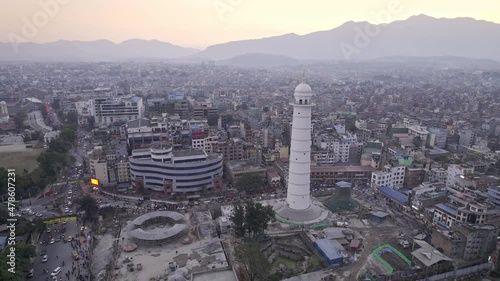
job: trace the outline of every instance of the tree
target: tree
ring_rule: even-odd
[[[87,122],[90,129],[92,129],[93,128],[95,124],[95,120],[94,116],[91,116],[87,118]]]
[[[482,156],[478,153],[474,152],[469,152],[464,156],[463,160],[464,162],[475,161],[479,160],[481,157]]]
[[[267,228],[268,224],[274,219],[275,215],[271,205],[264,206],[258,202],[247,201],[245,205],[245,224],[247,232],[253,237],[262,235]]]
[[[218,124],[218,120],[219,116],[217,115],[210,115],[207,117],[208,125],[211,126],[217,126]]]
[[[275,212],[273,211],[272,206],[264,206],[260,203],[251,201],[247,201],[244,205],[238,204],[234,205],[233,215],[230,218],[231,222],[233,222],[236,236],[240,237],[244,237],[248,233],[252,237],[261,236],[267,228],[268,224],[273,220],[275,216]]]
[[[230,219],[234,225],[235,233],[237,237],[244,237],[246,232],[245,217],[245,209],[243,205],[239,204],[235,204],[234,207],[233,213],[230,217]]]
[[[10,257],[7,256],[11,251],[5,250],[0,253],[0,264],[3,264],[0,267],[0,280],[19,281],[24,281],[28,272],[32,266],[30,259],[31,258],[35,257],[35,247],[31,245],[27,245],[23,243],[16,243],[16,246],[7,246],[8,248],[15,247],[15,273],[10,272],[7,270],[11,267],[8,265],[10,261]]]
[[[58,99],[54,99],[51,105],[54,110],[56,110],[56,111],[60,109],[60,100]]]
[[[271,266],[266,257],[262,254],[260,244],[256,243],[245,243],[235,247],[235,256],[237,260],[241,263],[245,270],[247,274],[250,281],[261,280],[266,280],[267,277],[270,270]]]
[[[37,217],[38,218],[33,219],[32,224],[33,222],[34,230],[35,232],[39,233],[43,233],[46,229],[46,225],[41,218]]]
[[[78,211],[84,211],[85,213],[85,217],[84,215],[85,220],[94,220],[97,218],[98,210],[98,205],[96,200],[88,194],[86,194],[86,195],[76,200],[76,202],[78,206]]]
[[[78,124],[78,114],[77,116],[76,112],[68,112],[65,117],[66,121],[67,124],[76,125]]]
[[[42,116],[44,119],[45,120],[47,119],[48,113],[46,110],[46,108],[44,104],[41,104],[39,107],[39,111],[41,112]]]
[[[243,174],[236,182],[236,188],[241,191],[245,191],[248,192],[258,190],[263,188],[264,186],[264,182],[263,177],[257,174],[249,173],[251,174]]]
[[[414,145],[419,148],[422,146],[423,142],[422,138],[418,136],[416,136],[415,138],[414,136],[413,143]]]
[[[17,129],[20,130],[24,129],[24,121],[26,120],[27,116],[25,112],[24,111],[20,111],[15,115],[16,116],[13,118]]]

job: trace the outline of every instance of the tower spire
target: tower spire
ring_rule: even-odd
[[[305,83],[305,79],[306,69],[303,69],[302,80],[302,81],[300,82]]]

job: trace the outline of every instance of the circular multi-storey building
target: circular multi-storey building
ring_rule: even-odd
[[[220,185],[223,172],[223,158],[222,154],[212,154],[208,155],[204,150],[190,150],[174,151],[171,146],[163,144],[155,144],[151,148],[145,149],[136,149],[132,151],[132,156],[129,157],[131,178],[133,182],[139,182],[146,188],[158,191],[169,192],[194,192],[216,188]]]

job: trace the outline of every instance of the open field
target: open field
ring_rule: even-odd
[[[27,149],[24,144],[13,144],[11,145],[4,145],[0,146],[0,166],[9,169],[16,169],[21,174],[25,168],[29,172],[33,171],[38,165],[37,161],[37,157],[45,150],[41,149]]]

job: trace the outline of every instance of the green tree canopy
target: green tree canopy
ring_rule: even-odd
[[[7,256],[11,251],[5,250],[0,253],[0,264],[3,266],[0,266],[0,280],[19,281],[24,281],[28,272],[32,266],[30,259],[31,258],[35,257],[35,247],[31,245],[27,245],[23,243],[18,243],[14,246],[15,248],[15,273],[12,273],[7,270],[11,267],[8,264],[11,258]],[[7,246],[9,248],[13,246]]]
[[[271,205],[265,206],[258,202],[248,201],[243,205],[239,204],[234,205],[234,210],[232,215],[229,219],[234,223],[235,233],[238,237],[244,237],[247,233],[252,237],[261,236],[267,228],[269,222],[274,221],[275,213]]]
[[[208,125],[211,126],[217,126],[218,124],[218,120],[219,116],[217,115],[210,115],[207,117]]]
[[[244,237],[246,232],[245,217],[245,209],[243,205],[239,204],[234,204],[234,209],[232,214],[229,219],[233,222],[236,236],[239,237]]]
[[[16,129],[21,130],[25,129],[24,128],[24,122],[27,118],[27,116],[25,112],[24,111],[20,111],[13,117],[16,127]]]
[[[235,187],[240,191],[244,191],[249,192],[259,190],[263,188],[264,186],[264,181],[263,177],[257,174],[251,173],[246,173],[248,174],[243,174],[236,182]]]
[[[86,195],[76,200],[76,204],[78,205],[78,211],[84,211],[85,215],[84,216],[85,220],[94,220],[97,218],[98,212],[98,204],[96,200],[88,194],[86,194]]]
[[[261,247],[259,243],[245,243],[235,247],[235,257],[241,264],[244,268],[247,274],[250,281],[261,280],[267,280],[270,270],[271,266],[266,257],[261,253]]]

